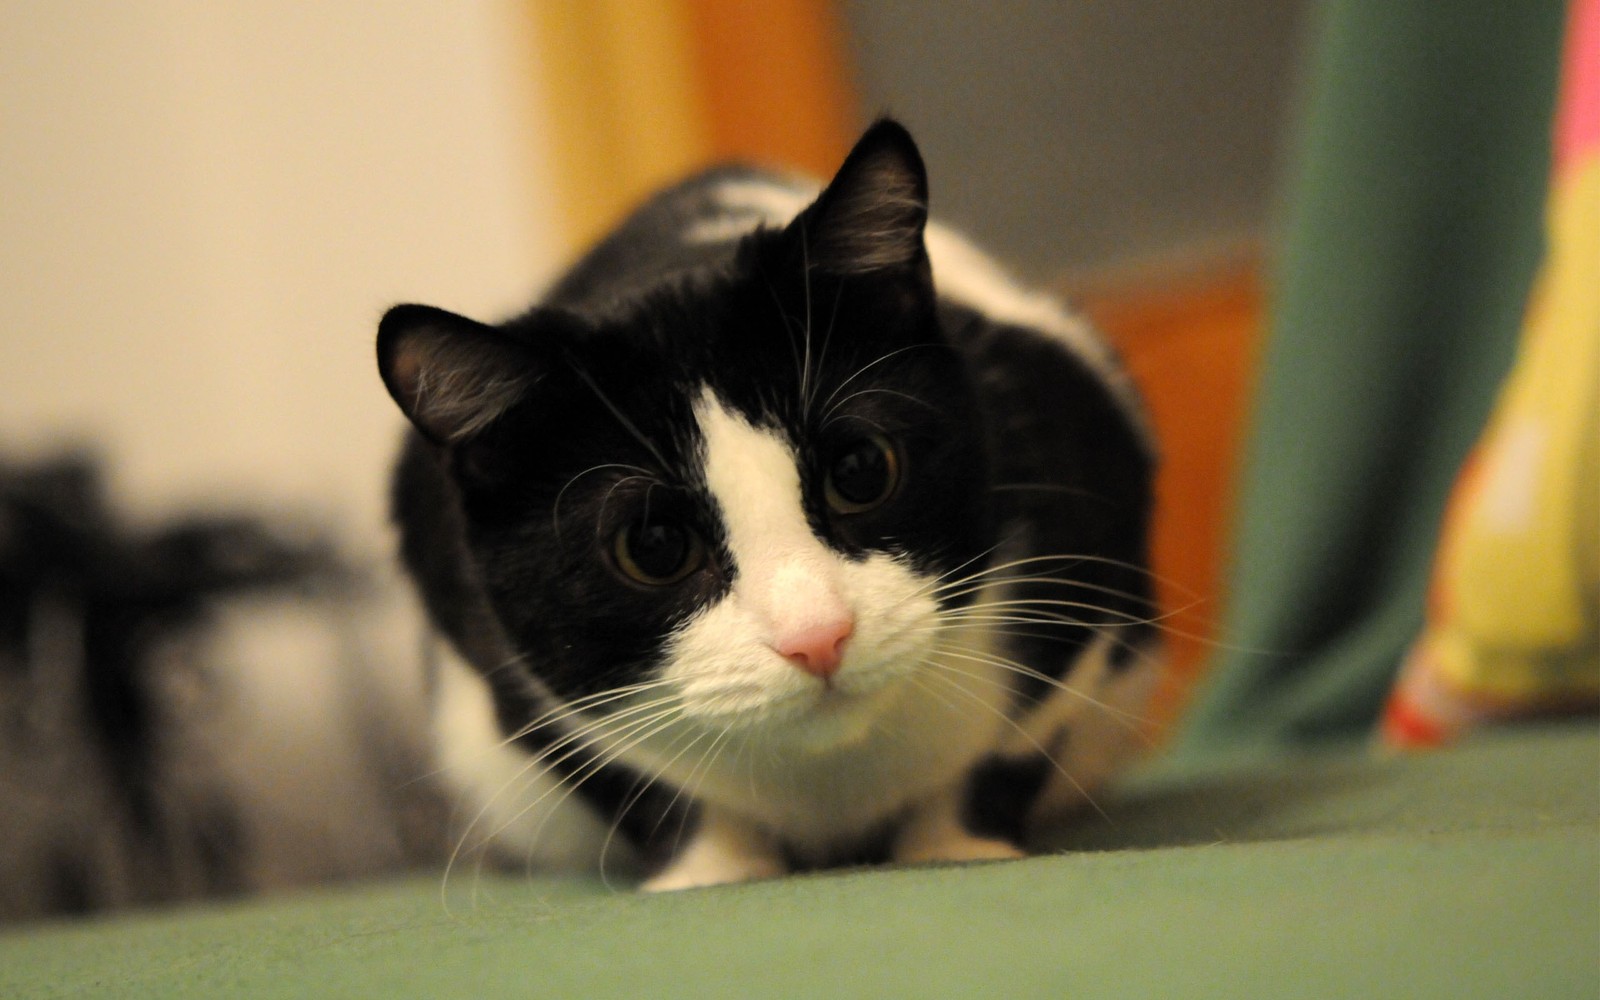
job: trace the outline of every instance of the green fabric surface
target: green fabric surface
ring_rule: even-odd
[[[438,878],[234,905],[15,930],[0,936],[0,997],[987,997],[1593,997],[1600,994],[1600,731],[1586,725],[1519,731],[1427,757],[1376,757],[1358,749],[1270,765],[1244,763],[1158,769],[1139,778],[1065,842],[1080,850],[1022,861],[971,866],[831,873],[663,896],[642,896],[588,880],[457,875],[442,894]]]
[[[1427,582],[1444,504],[1458,467],[1481,429],[1512,353],[1539,252],[1563,5],[1559,0],[1371,3],[1353,0],[1324,7],[1305,98],[1270,304],[1271,323],[1239,497],[1221,653],[1179,739],[1185,753],[1349,737],[1373,725],[1403,651],[1420,631]]]

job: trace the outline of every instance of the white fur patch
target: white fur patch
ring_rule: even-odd
[[[684,241],[690,243],[724,242],[739,239],[761,225],[780,227],[788,224],[818,196],[821,188],[813,183],[796,180],[791,184],[775,180],[741,179],[721,182],[714,187],[713,198],[721,214],[697,220],[683,235]]]
[[[998,322],[1038,330],[1069,349],[1107,385],[1148,445],[1154,440],[1142,401],[1114,353],[1084,319],[1070,312],[1053,296],[1027,289],[1008,275],[998,263],[953,229],[933,220],[926,227],[925,241],[939,295],[987,315]],[[821,188],[796,182],[737,180],[717,184],[713,197],[723,214],[695,222],[683,235],[687,243],[728,241],[746,235],[759,225],[782,226],[791,221],[815,199]]]
[[[843,592],[843,561],[814,535],[804,512],[799,468],[794,450],[777,432],[754,427],[722,406],[708,391],[698,402],[695,413],[705,444],[705,481],[718,504],[737,572],[732,599],[748,611],[764,642],[775,644],[778,636],[823,621],[858,613]]]
[[[1051,752],[1057,765],[1032,809],[1034,827],[1055,823],[1092,802],[1092,796],[1110,778],[1151,747],[1146,712],[1152,690],[1161,673],[1156,654],[1135,650],[1138,661],[1118,671],[1110,665],[1117,638],[1108,632],[1090,644],[1063,675],[1060,685],[1005,739],[1000,752],[1022,758],[1044,750]],[[1058,744],[1057,736],[1066,734],[1065,745]]]
[[[631,851],[622,838],[610,838],[608,825],[540,764],[523,751],[501,739],[489,685],[448,646],[442,643],[433,723],[436,766],[459,797],[456,819],[457,854],[479,850],[489,844],[515,862],[565,870],[598,868],[601,862],[630,864]]]
[[[781,855],[764,832],[717,809],[705,809],[694,838],[666,869],[643,884],[643,890],[653,892],[669,891],[779,876],[786,871]]]

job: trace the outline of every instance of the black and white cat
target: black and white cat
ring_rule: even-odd
[[[414,427],[398,466],[393,503],[404,559],[439,636],[434,731],[439,768],[463,799],[468,836],[535,865],[593,867],[631,857],[650,871],[647,889],[670,889],[772,876],[798,868],[879,860],[908,862],[1018,857],[1030,831],[1075,805],[1127,755],[1154,669],[1147,550],[1153,456],[1139,402],[1109,348],[1050,298],[1020,289],[968,243],[927,220],[927,181],[917,147],[898,123],[872,125],[822,191],[747,169],[712,171],[656,196],[581,260],[531,312],[494,327],[417,304],[391,309],[377,335],[381,377]]]

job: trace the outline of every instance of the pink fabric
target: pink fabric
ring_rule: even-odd
[[[1600,155],[1600,0],[1571,0],[1563,60],[1562,83],[1555,126],[1554,147],[1556,178],[1564,178],[1580,159]]]

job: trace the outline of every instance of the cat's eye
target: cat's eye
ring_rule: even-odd
[[[824,485],[825,500],[831,509],[840,514],[859,514],[875,509],[892,497],[900,477],[900,463],[896,449],[883,435],[875,434],[852,442],[837,452],[827,470]]]
[[[613,539],[612,552],[617,567],[630,579],[650,586],[666,586],[682,580],[703,566],[705,561],[705,548],[698,534],[686,526],[675,522],[639,520],[620,530]]]

